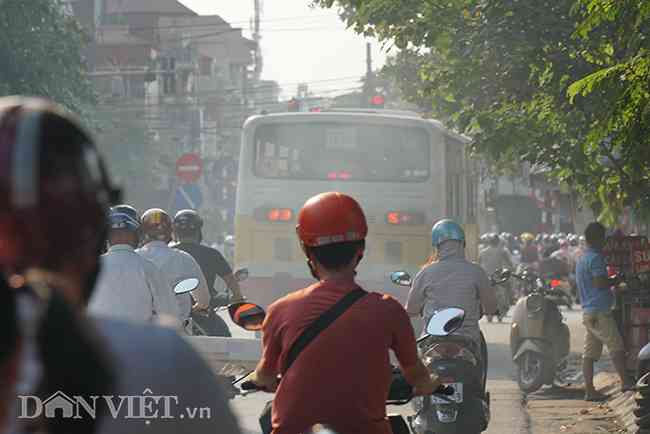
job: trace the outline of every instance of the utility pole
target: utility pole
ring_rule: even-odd
[[[255,65],[254,76],[256,84],[260,80],[263,67],[263,59],[261,47],[261,28],[260,24],[262,12],[262,0],[254,0],[254,13],[255,11],[252,36],[254,41],[256,45],[255,50]]]
[[[366,75],[363,94],[364,101],[362,101],[362,107],[370,107],[370,101],[375,91],[374,80],[374,74],[372,68],[372,48],[371,43],[368,42],[366,45]]]

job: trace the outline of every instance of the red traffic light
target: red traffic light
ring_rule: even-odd
[[[385,98],[381,95],[376,95],[371,98],[371,104],[374,106],[383,106],[385,102]]]

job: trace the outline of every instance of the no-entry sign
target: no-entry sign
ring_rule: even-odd
[[[181,156],[176,163],[176,173],[179,180],[186,183],[194,183],[200,178],[203,168],[203,163],[201,159],[197,154],[192,153],[188,153]]]

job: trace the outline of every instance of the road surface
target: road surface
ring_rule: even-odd
[[[510,356],[509,342],[510,324],[508,315],[502,323],[488,323],[484,320],[481,324],[488,343],[489,359],[489,365],[488,388],[491,394],[492,412],[492,419],[489,427],[486,432],[490,434],[542,434],[547,432],[544,427],[533,423],[534,414],[528,414],[522,395],[513,379],[513,367]],[[272,395],[264,393],[256,393],[243,397],[239,397],[232,401],[232,406],[239,419],[243,432],[248,434],[259,433],[258,416],[267,400],[272,399]],[[571,341],[572,351],[580,352],[582,347],[583,335],[580,312],[563,310],[564,315],[571,330]],[[527,397],[528,400],[549,399],[544,391]],[[410,406],[392,408],[405,415],[412,414]],[[232,327],[234,337],[246,337],[251,335],[246,332],[235,331],[236,327]]]

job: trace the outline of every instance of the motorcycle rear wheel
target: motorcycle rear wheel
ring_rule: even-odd
[[[517,382],[520,389],[525,393],[533,393],[542,387],[544,383],[544,379],[546,368],[546,361],[542,355],[531,351],[528,351],[522,355],[516,364],[517,366]]]

